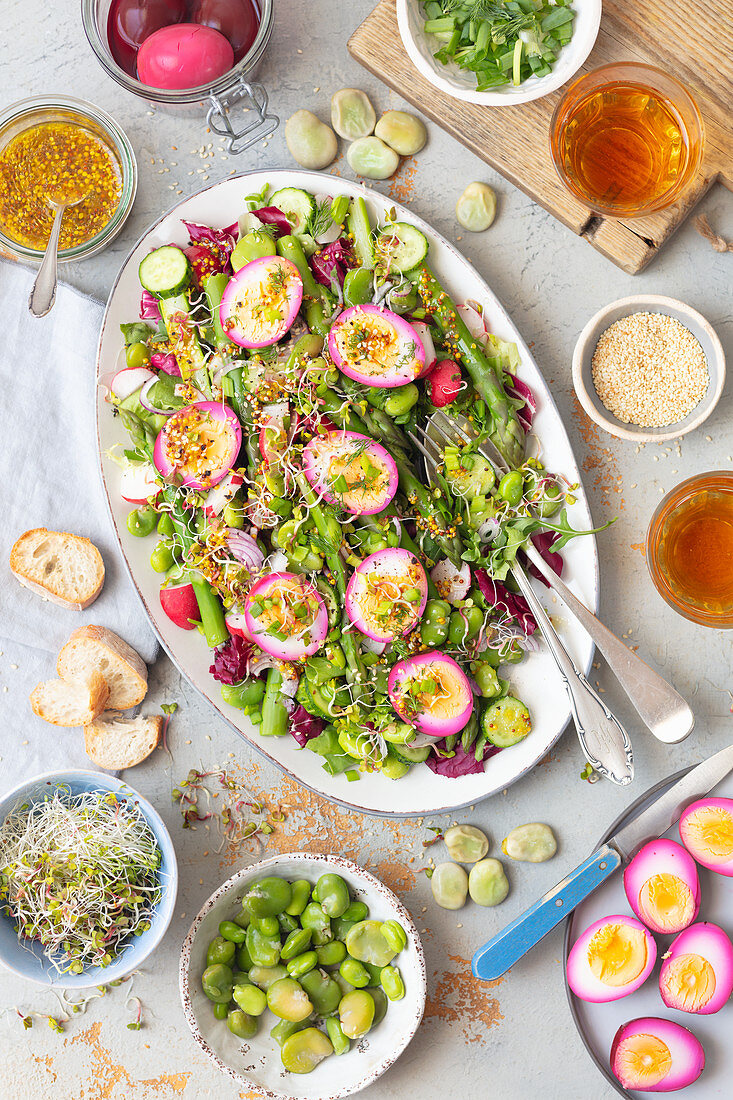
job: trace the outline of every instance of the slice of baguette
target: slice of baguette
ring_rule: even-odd
[[[122,710],[138,705],[143,700],[147,692],[147,668],[141,657],[121,638],[106,628],[94,625],[86,625],[75,630],[60,652],[57,662],[57,674],[65,680],[82,677],[93,669],[101,674],[109,687],[108,708]]]
[[[45,527],[27,531],[16,540],[10,552],[10,569],[21,584],[45,598],[68,608],[82,610],[91,605],[101,592],[105,576],[104,564],[100,552],[90,540],[70,533],[49,531]]]
[[[94,669],[79,679],[62,679],[45,681],[36,686],[30,696],[33,712],[45,721],[56,726],[73,727],[85,726],[92,722],[103,712],[109,696],[109,689],[102,675]]]
[[[107,770],[115,771],[135,766],[147,758],[158,745],[162,732],[164,720],[162,716],[148,717],[140,716],[130,719],[123,718],[114,712],[108,710],[84,727],[85,749],[87,754],[94,763]]]

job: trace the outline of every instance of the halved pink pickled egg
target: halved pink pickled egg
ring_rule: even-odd
[[[733,799],[725,798],[706,798],[697,801],[688,806],[680,818],[679,825],[680,837],[685,847],[701,865],[726,876],[733,876]]]
[[[674,841],[662,838],[644,845],[624,870],[624,888],[631,907],[643,923],[657,933],[674,934],[689,926],[697,917],[700,899],[700,886],[695,862],[686,850]]]
[[[641,1017],[626,1023],[617,1031],[612,1044],[610,1060],[611,1069],[624,1088],[650,1092],[670,1092],[685,1088],[698,1079],[705,1065],[704,1051],[698,1039],[684,1027],[670,1020],[654,1017]]]
[[[663,1001],[668,1007],[691,1013],[710,1014],[719,1011],[727,1002],[733,990],[733,945],[727,934],[718,926],[709,922],[700,922],[690,926],[678,935],[665,955],[659,978],[660,991]]]
[[[636,919],[624,914],[615,914],[596,921],[581,934],[571,950],[567,961],[567,977],[571,990],[582,1000],[599,1003],[615,1000],[636,992],[651,973],[657,957],[656,943],[647,929]]]

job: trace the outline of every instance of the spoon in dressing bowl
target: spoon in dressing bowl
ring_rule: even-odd
[[[84,195],[59,204],[49,199],[49,204],[55,211],[53,224],[42,262],[29,298],[29,310],[35,316],[40,318],[49,313],[55,302],[57,283],[58,248],[63,216],[69,207],[77,205],[88,196]]]

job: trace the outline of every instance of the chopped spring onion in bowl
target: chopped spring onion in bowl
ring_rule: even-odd
[[[83,986],[116,979],[136,968],[162,937],[172,914],[177,882],[174,852],[164,824],[149,804],[115,777],[75,771],[30,781],[0,801],[0,959],[12,969],[38,982]]]

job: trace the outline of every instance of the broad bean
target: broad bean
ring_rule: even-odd
[[[469,893],[472,900],[481,906],[492,907],[501,903],[509,893],[509,883],[500,860],[488,858],[475,863],[469,874]]]
[[[382,988],[389,1000],[394,1001],[404,998],[405,994],[405,985],[399,970],[397,967],[391,965],[382,968],[380,979]]]
[[[291,958],[286,962],[286,967],[288,974],[298,980],[318,965],[318,956],[316,950],[309,950]]]
[[[350,898],[348,886],[342,877],[334,873],[328,873],[319,877],[313,891],[313,900],[318,903],[328,918],[336,918],[342,916],[350,905]]]
[[[251,1038],[256,1034],[258,1027],[257,1020],[240,1009],[236,1009],[228,1013],[227,1020],[227,1025],[230,1031],[240,1038],[245,1039]]]
[[[496,195],[492,188],[482,182],[473,182],[468,184],[456,203],[455,213],[459,224],[465,229],[471,232],[481,232],[487,230],[493,222],[496,214]]]
[[[280,965],[269,967],[255,965],[250,968],[248,974],[249,980],[261,989],[267,991],[273,983],[287,976],[287,972],[286,968]]]
[[[401,156],[413,156],[423,148],[427,140],[427,129],[421,119],[411,113],[399,110],[388,110],[381,117],[375,126],[375,135]]]
[[[375,1012],[375,1002],[366,990],[356,989],[344,995],[338,1006],[340,1024],[345,1036],[351,1039],[359,1038],[368,1032],[373,1024]]]
[[[341,998],[341,989],[331,976],[318,967],[308,972],[301,980],[301,985],[310,998],[317,1014],[327,1016],[336,1009]]]
[[[233,974],[231,968],[224,964],[214,964],[205,969],[202,976],[202,989],[208,999],[216,1003],[227,1003],[231,1000],[233,985]]]
[[[265,992],[258,987],[251,983],[234,984],[232,995],[233,999],[240,1009],[251,1016],[258,1016],[262,1014],[267,1006],[267,1000]]]
[[[376,121],[376,114],[368,97],[363,91],[352,88],[343,88],[333,94],[331,101],[331,119],[332,127],[338,135],[350,141],[368,136],[373,132]]]
[[[382,934],[380,921],[367,919],[356,924],[349,932],[346,939],[347,952],[355,959],[361,962],[368,962],[378,966],[384,966],[389,964],[397,952],[393,949]]]
[[[470,825],[456,825],[449,828],[444,835],[445,844],[452,859],[460,863],[475,863],[482,859],[487,854],[489,847],[489,841],[485,834],[479,829]]]
[[[227,965],[231,964],[234,959],[236,951],[236,946],[234,942],[226,939],[223,936],[219,935],[211,941],[208,947],[206,959],[209,966],[217,964],[223,964]]]
[[[285,128],[286,143],[291,154],[298,164],[307,169],[318,170],[325,168],[335,159],[338,151],[338,143],[335,133],[309,110],[300,109],[288,119]]]
[[[382,935],[389,945],[397,954],[407,946],[407,935],[401,924],[396,919],[390,919],[381,924],[381,931]]]
[[[290,1072],[303,1074],[311,1072],[322,1060],[333,1052],[333,1046],[327,1035],[317,1028],[310,1027],[298,1031],[285,1040],[282,1045],[281,1054],[283,1065]]]
[[[347,160],[349,165],[356,174],[367,178],[380,180],[389,178],[397,169],[399,162],[397,153],[376,136],[367,136],[354,141],[347,150]]]
[[[284,912],[289,915],[295,917],[300,917],[309,902],[311,895],[311,884],[306,880],[295,880],[291,885],[291,899],[289,903],[285,908]]]
[[[368,986],[372,980],[368,970],[359,962],[352,958],[346,957],[339,967],[339,972],[343,978],[353,986],[357,988],[362,988]]]
[[[336,1056],[342,1055],[350,1050],[350,1041],[344,1034],[339,1020],[335,1017],[329,1017],[326,1021],[326,1027],[328,1035],[333,1047],[333,1051]]]
[[[437,865],[430,880],[434,900],[443,909],[455,910],[462,908],[465,903],[468,891],[468,876],[463,868],[453,863],[445,863]]]
[[[267,1006],[277,1017],[294,1022],[300,1022],[311,1015],[314,1007],[303,986],[297,981],[291,977],[286,977],[275,982],[268,988],[266,996]]]
[[[546,861],[554,856],[557,850],[557,841],[551,828],[547,824],[534,822],[515,827],[502,842],[502,851],[513,860],[537,863]]]

